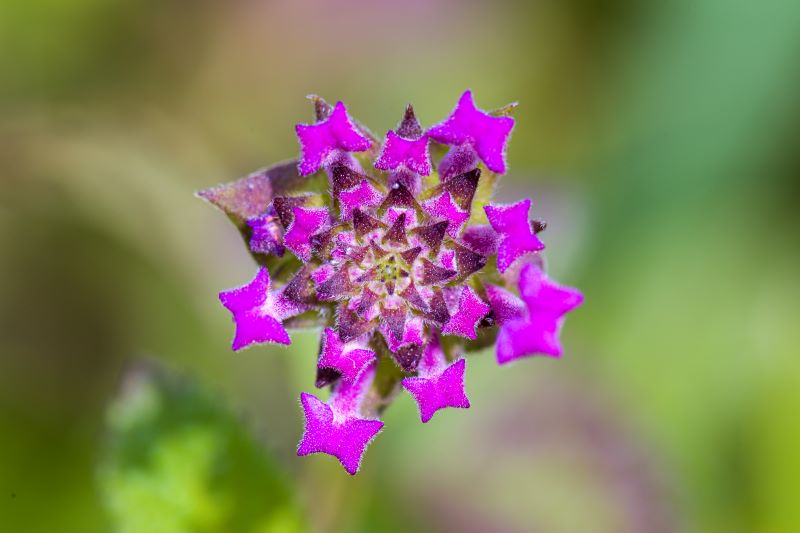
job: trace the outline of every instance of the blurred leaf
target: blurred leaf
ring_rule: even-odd
[[[305,530],[292,488],[274,461],[267,457],[236,418],[222,406],[221,401],[203,390],[197,383],[171,375],[164,369],[140,363],[125,375],[120,393],[107,412],[107,424],[110,431],[108,450],[101,465],[99,478],[104,496],[104,501],[118,532],[196,532],[219,531],[289,532]]]

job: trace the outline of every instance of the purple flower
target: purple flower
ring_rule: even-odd
[[[472,147],[477,155],[491,171],[502,174],[506,172],[505,155],[506,144],[514,125],[514,119],[507,116],[493,116],[477,108],[474,103],[471,90],[467,90],[463,94],[449,117],[444,121],[432,127],[427,131],[427,135],[438,142],[455,146],[466,145]]]
[[[424,203],[422,208],[436,219],[448,222],[447,231],[451,237],[457,237],[463,224],[469,219],[470,213],[461,210],[454,202],[449,192],[445,192],[434,199]]]
[[[252,281],[243,286],[219,293],[220,302],[232,313],[236,327],[236,331],[232,346],[233,350],[238,350],[254,343],[263,343],[270,342],[282,344],[291,344],[290,338],[281,322],[304,311],[306,307],[301,303],[292,300],[285,290],[270,291],[269,271],[265,268],[261,268]]]
[[[375,360],[376,353],[357,341],[342,342],[337,332],[331,328],[326,328],[323,333],[322,347],[317,367],[322,371],[333,371],[344,381],[353,383],[367,367],[371,363]]]
[[[302,149],[302,156],[298,167],[300,174],[304,176],[316,172],[322,165],[326,164],[337,151],[354,152],[366,151],[371,147],[372,143],[368,137],[359,131],[347,114],[345,105],[341,102],[337,102],[328,118],[314,125],[299,124],[295,127]]]
[[[428,151],[428,137],[424,135],[411,106],[409,105],[403,120],[399,125],[396,132],[391,130],[387,132],[386,139],[380,154],[374,164],[376,169],[388,171],[403,166],[415,173],[424,176],[430,175],[431,169],[430,159]]]
[[[531,204],[530,198],[510,205],[485,206],[484,210],[491,225],[501,238],[497,252],[498,262],[498,270],[502,273],[506,271],[514,261],[525,254],[542,250],[545,246],[537,237],[532,229],[528,216]]]
[[[443,326],[442,331],[443,334],[457,335],[469,339],[476,339],[476,331],[478,324],[491,310],[490,306],[485,303],[477,296],[472,288],[468,287],[464,287],[461,292],[456,311]]]
[[[534,264],[526,264],[520,272],[519,289],[522,297],[521,302],[515,301],[513,295],[494,288],[490,294],[490,301],[498,316],[503,317],[497,339],[497,363],[504,364],[528,355],[542,354],[560,358],[563,351],[558,337],[566,314],[581,305],[583,298],[582,294],[575,289],[561,286],[553,282]]]
[[[466,364],[466,359],[460,358],[449,364],[436,336],[432,338],[426,348],[419,366],[417,377],[409,377],[402,380],[402,385],[414,398],[418,405],[422,423],[427,423],[436,411],[447,407],[462,408],[469,408],[470,404],[464,389],[464,376]]]
[[[349,474],[355,475],[359,469],[362,457],[367,446],[383,427],[383,422],[372,418],[362,417],[359,412],[360,405],[374,378],[375,370],[371,366],[356,382],[350,383],[342,381],[334,385],[331,397],[326,404],[313,395],[306,393],[301,393],[301,402],[305,416],[305,430],[297,450],[298,457],[316,453],[325,453],[336,457]]]
[[[311,260],[311,237],[322,229],[327,223],[329,218],[329,214],[327,210],[323,208],[311,208],[296,207],[292,208],[293,218],[292,222],[286,229],[284,236],[284,244],[288,248],[300,259],[305,262]]]
[[[530,199],[509,205],[486,204],[505,167],[504,152],[514,121],[510,116],[489,114],[476,108],[467,90],[449,118],[425,132],[409,105],[396,129],[388,132],[382,145],[348,115],[341,101],[334,106],[315,96],[316,124],[296,126],[301,149],[301,160],[262,170],[244,179],[199,194],[226,212],[242,233],[261,266],[255,278],[245,286],[220,293],[220,301],[232,313],[236,328],[233,350],[257,343],[290,343],[289,327],[318,327],[321,333],[314,385],[331,390],[327,401],[304,392],[300,399],[307,424],[297,450],[298,455],[321,453],[335,456],[349,473],[356,474],[366,447],[383,427],[379,417],[399,390],[407,390],[417,403],[423,423],[441,409],[470,407],[465,389],[466,355],[494,344],[500,364],[536,353],[558,356],[563,351],[557,337],[566,313],[580,305],[581,293],[552,283],[539,267],[538,253],[544,248],[536,235],[545,225],[529,219]],[[452,145],[447,155],[432,158],[428,150],[429,139]]]

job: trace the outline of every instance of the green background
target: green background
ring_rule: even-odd
[[[2,531],[298,531],[791,532],[800,530],[800,236],[800,4],[791,0],[724,0],[410,1],[185,2],[177,0],[5,0],[0,7],[0,525]],[[552,276],[585,292],[586,304],[566,321],[564,359],[531,359],[501,369],[489,353],[470,358],[466,378],[472,409],[445,411],[422,426],[411,398],[402,394],[385,414],[386,429],[369,449],[360,475],[351,479],[330,456],[294,457],[302,426],[299,392],[312,391],[317,342],[313,333],[294,333],[292,348],[258,347],[235,354],[228,349],[233,326],[215,294],[250,279],[255,269],[233,226],[191,193],[298,153],[292,125],[312,119],[308,92],[346,101],[352,114],[381,134],[396,124],[409,101],[426,127],[441,119],[468,86],[484,109],[519,100],[500,200],[533,197],[535,214],[550,222],[543,238]]]

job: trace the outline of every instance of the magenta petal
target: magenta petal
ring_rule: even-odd
[[[527,264],[522,269],[520,273],[519,285],[521,296],[528,306],[530,312],[548,312],[560,315],[565,314],[581,305],[583,301],[583,294],[576,289],[560,285],[550,280],[536,264]]]
[[[556,357],[560,356],[562,352],[559,335],[566,314],[580,305],[583,300],[582,294],[575,289],[561,286],[553,282],[535,264],[526,264],[520,274],[519,286],[522,297],[527,306],[527,317],[510,321],[501,325],[497,340],[497,355],[498,363],[503,364],[522,357],[539,353]]]
[[[383,427],[384,423],[378,420],[364,419],[354,415],[340,417],[335,415],[333,409],[313,395],[306,393],[301,393],[301,402],[305,416],[305,427],[304,434],[297,450],[297,456],[303,456],[315,453],[326,453],[337,458],[349,474],[355,475],[359,468],[364,451],[373,438],[378,434]]]
[[[458,304],[458,308],[455,314],[450,317],[448,321],[442,328],[442,333],[461,336],[473,340],[477,338],[476,331],[477,326],[481,319],[489,313],[491,308],[479,298],[471,287],[464,287],[461,294]]]
[[[269,291],[270,280],[268,270],[262,267],[251,282],[243,286],[219,293],[220,302],[232,313],[236,326],[236,330],[232,346],[233,350],[238,350],[255,343],[273,342],[283,344],[291,344],[290,338],[280,321],[283,317],[273,308],[274,300]]]
[[[371,140],[359,131],[347,114],[346,108],[342,102],[337,102],[331,114],[326,120],[312,125],[300,124],[296,125],[296,132],[301,145],[301,158],[298,168],[301,175],[306,175],[316,172],[338,150],[349,152],[358,152],[368,150],[371,146]]]
[[[389,130],[381,152],[375,163],[376,168],[382,170],[393,170],[402,164],[418,174],[426,176],[430,174],[431,170],[430,160],[428,152],[428,138],[423,136],[415,140],[406,139],[398,135],[393,131]]]
[[[335,370],[345,381],[354,382],[360,374],[375,358],[375,353],[371,350],[359,347],[353,347],[350,342],[346,344],[341,341],[337,332],[330,328],[326,328],[323,332],[323,342],[318,367]]]
[[[328,211],[324,208],[314,208],[294,207],[292,211],[294,215],[294,219],[284,235],[284,245],[292,251],[297,257],[305,262],[311,260],[311,245],[310,240],[312,235],[320,231],[328,223],[329,217]]]
[[[487,297],[497,323],[501,325],[507,322],[519,319],[525,317],[527,311],[525,302],[509,291],[493,285],[487,284],[485,287]]]
[[[362,180],[358,185],[349,190],[340,192],[339,197],[342,216],[342,220],[351,220],[354,209],[365,209],[378,206],[382,200],[381,194],[366,180]]]
[[[403,379],[402,384],[414,398],[418,405],[421,421],[426,424],[436,411],[447,407],[464,408],[469,408],[470,404],[464,390],[464,377],[466,360],[462,358],[456,361],[439,373],[428,377],[412,377]]]
[[[448,234],[454,238],[458,236],[462,226],[469,218],[470,214],[466,211],[462,211],[454,202],[450,193],[446,192],[433,199],[423,203],[423,209],[434,217],[441,220],[449,222],[447,229]]]
[[[533,232],[528,215],[531,204],[530,198],[508,205],[487,206],[483,207],[492,228],[502,237],[498,246],[497,259],[498,270],[502,273],[506,271],[516,259],[525,254],[542,250],[544,245]]]
[[[368,444],[383,427],[383,421],[364,418],[360,415],[362,403],[372,384],[375,374],[375,364],[373,364],[352,383],[340,381],[333,387],[329,401],[325,403],[314,396],[306,393],[301,394],[301,401],[306,418],[304,434],[298,446],[297,454],[301,456],[316,453],[325,453],[337,457],[349,474],[354,475],[358,470],[364,452]]]
[[[514,126],[514,119],[506,116],[493,116],[477,108],[474,103],[471,91],[467,90],[460,98],[455,108],[447,119],[429,129],[427,135],[438,142],[453,145],[469,144],[473,146],[476,152],[490,170],[501,174],[506,172],[505,157],[505,147]]]
[[[499,330],[496,345],[497,360],[499,364],[504,364],[516,359],[537,354],[549,355],[555,357],[561,357],[562,349],[558,336],[563,322],[563,317],[549,313],[531,313],[529,318],[511,321],[504,324]]]

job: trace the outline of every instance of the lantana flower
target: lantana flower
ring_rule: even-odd
[[[582,293],[551,281],[543,270],[541,233],[545,223],[530,218],[531,199],[523,199],[508,205],[489,203],[500,178],[506,171],[506,149],[514,124],[512,104],[490,113],[477,108],[470,91],[464,92],[449,117],[425,130],[409,104],[398,126],[380,139],[351,117],[342,101],[332,106],[314,95],[315,122],[295,126],[300,146],[300,159],[273,166],[231,183],[200,192],[200,196],[222,209],[239,228],[259,266],[252,280],[218,296],[235,321],[233,351],[261,343],[292,344],[288,331],[297,327],[318,327],[321,333],[316,372],[314,386],[331,391],[323,401],[323,394],[302,393],[300,399],[306,426],[297,451],[300,456],[322,452],[336,457],[349,474],[357,473],[366,447],[385,426],[379,417],[397,393],[406,390],[418,405],[421,421],[427,424],[441,409],[470,407],[465,387],[467,354],[494,346],[499,365],[534,355],[562,356],[559,334],[566,314],[582,304]]]

